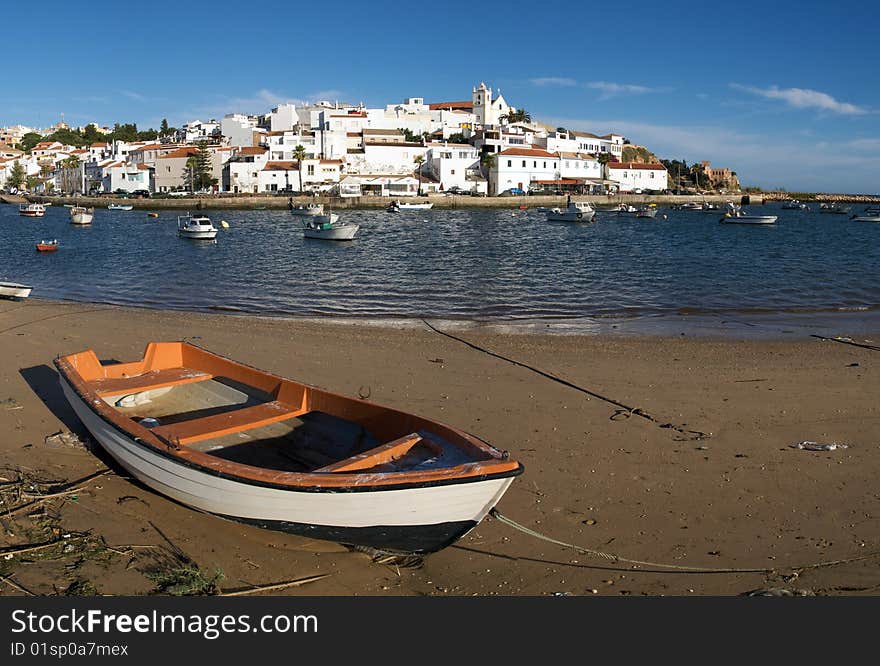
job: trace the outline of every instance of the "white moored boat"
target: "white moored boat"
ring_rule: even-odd
[[[301,205],[290,208],[291,214],[295,216],[308,216],[306,217],[323,215],[324,209],[323,204],[318,204],[312,203],[305,206]]]
[[[88,225],[92,223],[94,212],[94,208],[87,208],[79,206],[70,207],[70,212],[71,224],[80,225]]]
[[[115,204],[110,204],[107,206],[108,210],[121,211],[129,211],[133,210],[133,205]]]
[[[20,300],[28,297],[32,291],[32,287],[27,285],[11,282],[0,281],[0,297],[15,300]]]
[[[44,205],[36,203],[31,203],[29,204],[21,204],[19,207],[19,213],[21,216],[32,217],[42,217],[45,215],[46,209]]]
[[[338,221],[339,217],[338,215],[332,213],[325,215],[313,216],[303,224],[303,234],[305,238],[341,241],[346,240],[352,240],[359,229],[359,225],[352,223]]]
[[[398,201],[393,201],[387,208],[388,212],[398,212],[414,210],[428,210],[432,208],[433,204],[432,202],[412,203],[402,203]]]
[[[789,199],[782,204],[781,208],[788,210],[808,210],[808,206],[804,203],[796,199]]]
[[[774,224],[777,220],[777,216],[765,215],[750,215],[744,212],[740,206],[736,206],[732,204],[728,204],[725,217],[721,218],[721,222],[727,224]]]
[[[583,222],[592,222],[596,213],[595,209],[587,202],[578,202],[570,201],[565,208],[552,208],[546,212],[546,217],[548,221]]]
[[[867,207],[861,215],[853,215],[850,219],[857,221],[876,222],[880,222],[880,207]]]
[[[198,240],[210,240],[215,239],[218,233],[218,229],[213,225],[210,219],[204,216],[194,216],[188,215],[178,217],[178,234],[180,237]]]
[[[151,343],[140,362],[102,364],[93,350],[55,358],[62,389],[75,413],[105,450],[138,481],[160,493],[192,508],[250,524],[357,546],[402,553],[428,553],[447,547],[476,526],[492,509],[524,467],[493,446],[455,427],[276,376],[181,342]]]

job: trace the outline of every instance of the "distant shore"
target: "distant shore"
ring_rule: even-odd
[[[288,209],[291,196],[242,195],[220,194],[188,197],[162,198],[136,198],[30,195],[23,197],[0,196],[4,203],[16,204],[25,202],[48,203],[55,205],[71,204],[102,208],[112,203],[123,203],[142,210],[207,209]],[[332,209],[373,209],[386,208],[393,200],[400,199],[406,201],[430,201],[437,209],[470,208],[511,208],[565,205],[567,197],[551,195],[488,197],[432,194],[420,197],[292,197],[294,206],[318,203]],[[620,195],[573,195],[579,201],[588,201],[599,207],[615,205],[622,202],[635,204],[642,203],[654,203],[658,205],[672,205],[691,201],[721,203],[728,201],[741,202],[742,196],[749,196],[749,205],[763,204],[763,195],[646,195],[624,194]]]

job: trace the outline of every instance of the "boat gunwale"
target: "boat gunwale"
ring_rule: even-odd
[[[254,371],[279,382],[288,382],[325,395],[407,415],[451,431],[472,446],[490,456],[489,460],[467,462],[459,465],[437,469],[384,472],[297,472],[269,469],[226,460],[185,446],[176,446],[126,416],[105,402],[98,390],[91,387],[70,361],[70,357],[89,352],[94,353],[91,349],[56,357],[54,363],[60,375],[87,408],[131,442],[178,463],[211,475],[252,485],[295,491],[322,492],[338,492],[396,490],[473,482],[516,476],[524,471],[523,465],[517,461],[505,459],[505,453],[478,438],[452,426],[363,400],[324,390],[305,383],[291,380],[228,358],[188,342],[179,342],[216,358],[222,362]]]

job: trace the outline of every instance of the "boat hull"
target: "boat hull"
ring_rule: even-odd
[[[562,212],[555,212],[551,211],[547,213],[547,221],[564,222],[588,223],[593,221],[596,212],[579,212],[575,213],[566,211]]]
[[[874,222],[880,222],[880,216],[862,215],[864,216],[857,216],[850,218],[855,221]]]
[[[214,240],[218,234],[218,230],[193,231],[183,230],[182,229],[178,231],[180,237],[195,240]]]
[[[75,213],[71,215],[71,224],[78,225],[90,225],[93,220],[93,213]]]
[[[18,300],[26,298],[30,295],[33,287],[16,283],[0,283],[0,297],[5,298]]]
[[[774,224],[777,220],[777,216],[742,216],[736,217],[732,216],[721,219],[724,224],[746,224],[759,225]]]
[[[356,234],[359,229],[359,225],[351,224],[346,224],[333,227],[329,229],[315,228],[303,228],[304,238],[342,241],[349,240],[353,240]]]
[[[229,476],[210,468],[193,465],[137,441],[92,410],[62,376],[62,390],[78,417],[106,452],[138,480],[153,490],[190,507],[225,518],[263,527],[351,545],[403,553],[430,553],[450,545],[479,523],[500,499],[518,473],[453,480],[448,482],[428,482],[407,487],[380,489],[357,485],[331,488],[278,486]]]
[[[324,214],[323,213],[323,204],[318,206],[309,208],[307,207],[296,207],[291,209],[290,211],[293,216],[297,216],[310,217]]]

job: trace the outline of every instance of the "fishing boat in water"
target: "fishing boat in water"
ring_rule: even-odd
[[[777,222],[777,216],[767,215],[751,215],[746,212],[739,206],[729,203],[724,217],[720,221],[726,224],[758,224],[762,225],[773,224]]]
[[[564,209],[558,207],[547,210],[545,218],[549,221],[576,222],[585,223],[593,222],[596,212],[590,203],[584,202],[569,201]]]
[[[386,210],[389,212],[400,212],[418,210],[428,210],[432,208],[433,204],[432,202],[410,203],[402,203],[397,200],[391,202]]]
[[[74,206],[70,208],[70,223],[76,225],[88,225],[92,223],[94,214],[94,208],[88,208],[80,206]]]
[[[35,203],[31,203],[27,204],[21,204],[19,207],[19,215],[27,217],[43,217],[46,212],[46,208],[43,204]]]
[[[820,203],[819,210],[820,213],[833,214],[849,214],[851,211],[851,206],[844,205],[839,203],[826,203]]]
[[[808,205],[796,199],[789,199],[784,202],[781,206],[782,209],[791,210],[808,210]]]
[[[202,216],[193,216],[189,214],[182,216],[178,216],[178,235],[181,237],[196,240],[211,240],[215,239],[219,231],[208,217]]]
[[[875,206],[873,207],[866,207],[863,213],[858,215],[853,215],[850,219],[857,221],[876,222],[880,222],[880,207]]]
[[[110,204],[107,206],[108,210],[117,211],[129,211],[133,210],[133,206],[126,204]]]
[[[305,238],[338,241],[353,240],[359,229],[359,225],[347,222],[340,222],[337,214],[329,213],[331,214],[312,216],[303,224],[303,234]]]
[[[290,208],[290,213],[295,216],[300,216],[309,217],[323,215],[324,213],[324,208],[323,204],[309,203],[311,204],[294,206]]]
[[[58,250],[59,244],[57,238],[52,240],[42,240],[36,244],[36,250],[40,252],[53,252]]]
[[[141,361],[103,364],[92,349],[56,358],[62,389],[73,410],[102,447],[138,481],[182,504],[232,520],[351,545],[398,553],[429,553],[449,546],[477,525],[498,502],[524,466],[485,442],[453,426],[267,373],[184,342],[150,342]]]

